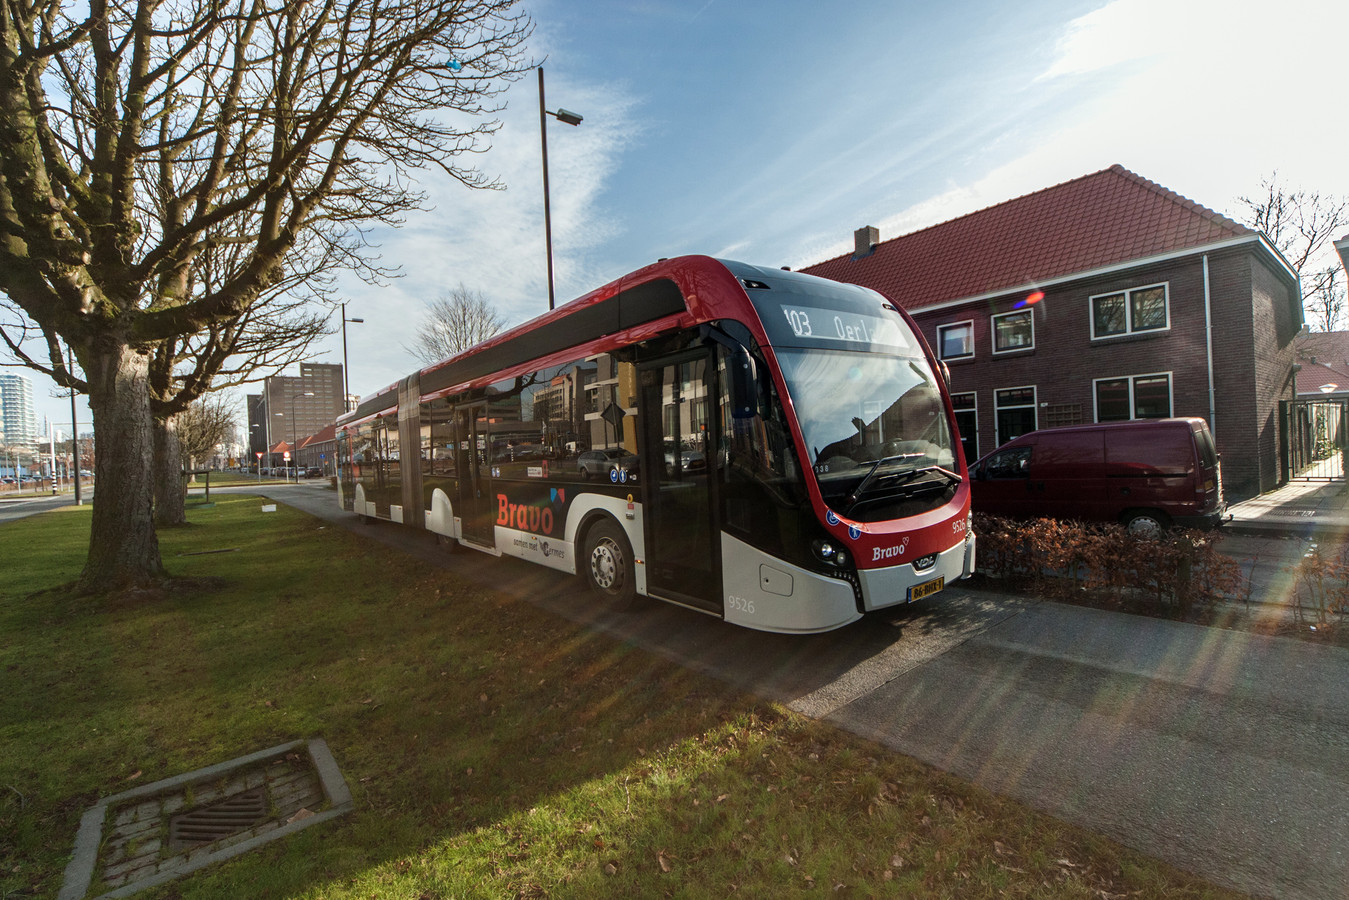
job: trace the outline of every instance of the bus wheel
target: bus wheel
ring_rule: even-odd
[[[632,552],[628,541],[622,529],[610,520],[605,519],[598,522],[588,530],[584,546],[583,570],[584,576],[592,591],[605,600],[608,606],[614,609],[627,609],[633,605],[636,595]]]

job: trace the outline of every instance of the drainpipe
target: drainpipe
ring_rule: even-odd
[[[1209,258],[1207,254],[1202,257],[1203,271],[1203,282],[1205,313],[1205,323],[1209,405],[1209,426],[1216,439],[1217,435],[1216,422],[1216,403],[1213,358],[1212,324],[1210,278],[1209,271]]]

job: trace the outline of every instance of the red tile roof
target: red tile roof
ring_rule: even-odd
[[[802,269],[806,273],[874,288],[910,309],[940,302],[968,298],[1035,284],[1112,265],[1209,245],[1223,240],[1256,234],[1250,229],[1117,165],[1110,168],[993,206],[929,228],[877,244],[870,255],[856,260],[849,254]]]
[[[1349,332],[1310,332],[1297,337],[1295,341],[1297,359],[1302,368],[1297,374],[1297,394],[1319,394],[1321,386],[1329,384],[1336,385],[1331,391],[1341,394],[1349,391]]]
[[[298,448],[303,449],[316,444],[334,440],[335,436],[335,423],[327,425],[317,433],[304,438],[299,441]]]

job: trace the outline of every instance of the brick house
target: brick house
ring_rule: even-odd
[[[1198,416],[1210,421],[1221,456],[1228,500],[1250,497],[1280,484],[1279,401],[1294,399],[1294,340],[1304,325],[1297,276],[1266,237],[1117,165],[884,243],[874,227],[858,229],[855,252],[802,269],[808,273],[874,288],[906,307],[946,366],[968,459],[972,461],[1014,436],[1039,428],[1096,421],[1169,416]]]

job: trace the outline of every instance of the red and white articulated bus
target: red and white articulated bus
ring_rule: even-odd
[[[970,526],[969,482],[949,396],[931,351],[905,312],[875,291],[782,270],[689,255],[648,266],[365,398],[337,423],[340,504],[350,512],[432,531],[449,543],[524,559],[584,578],[603,601],[622,608],[641,595],[685,606],[749,628],[786,633],[820,632],[849,624],[868,612],[928,597],[973,571],[975,539]]]

